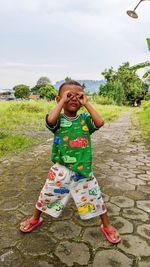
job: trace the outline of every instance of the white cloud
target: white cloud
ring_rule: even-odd
[[[137,9],[139,16],[139,20],[133,20],[126,15],[126,10],[134,8],[138,1],[134,1],[128,0],[124,1],[116,0],[95,1],[87,0],[57,0],[53,1],[47,0],[6,0],[4,1],[0,0],[0,30],[1,34],[0,51],[0,67],[1,87],[9,87],[21,80],[28,84],[33,84],[41,76],[46,75],[53,81],[62,79],[66,76],[70,76],[80,80],[82,78],[97,79],[101,78],[100,73],[106,68],[112,66],[116,67],[124,61],[129,61],[133,64],[148,60],[149,54],[145,40],[149,35],[149,23],[150,1],[144,1]]]

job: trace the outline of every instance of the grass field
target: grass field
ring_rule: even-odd
[[[150,146],[150,101],[145,101],[147,102],[144,102],[140,109],[139,109],[137,113],[139,120],[139,125],[142,131],[143,138],[144,138],[149,146]]]
[[[45,124],[45,115],[50,112],[55,105],[55,101],[49,102],[41,100],[39,101],[12,101],[0,102],[0,112],[1,116],[0,123],[0,157],[5,156],[11,153],[19,151],[37,144],[43,140],[41,139],[34,138],[26,136],[26,132],[31,132],[47,131]],[[91,102],[91,103],[100,114],[105,121],[105,123],[110,122],[116,119],[124,112],[129,109],[126,107],[120,107],[113,105],[101,105]],[[81,112],[85,111],[82,107]]]

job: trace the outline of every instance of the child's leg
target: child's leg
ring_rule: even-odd
[[[36,208],[35,208],[33,216],[34,221],[35,220],[39,220],[40,216],[42,212]]]
[[[104,227],[109,227],[110,226],[110,222],[109,218],[107,214],[107,212],[101,215],[100,216],[102,222]]]

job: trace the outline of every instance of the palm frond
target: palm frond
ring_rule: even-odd
[[[136,64],[136,65],[130,67],[129,70],[133,71],[137,71],[136,70],[150,66],[150,61],[146,61],[146,62]]]
[[[144,80],[145,79],[149,78],[150,74],[150,70],[148,70],[143,76]]]

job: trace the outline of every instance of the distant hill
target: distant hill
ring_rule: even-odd
[[[99,88],[99,86],[105,83],[105,81],[103,80],[76,80],[82,85],[83,83],[86,87],[85,90],[91,92],[91,93],[98,92]],[[56,84],[52,85],[54,86],[56,90],[58,90],[60,86],[64,81],[65,80],[60,80],[62,81],[57,81]]]

